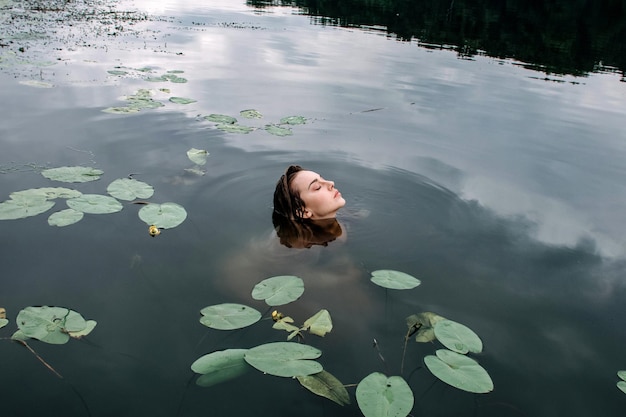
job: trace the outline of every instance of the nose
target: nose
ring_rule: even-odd
[[[334,181],[327,181],[329,185],[329,189],[331,190],[334,189]]]

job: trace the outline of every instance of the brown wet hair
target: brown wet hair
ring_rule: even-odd
[[[285,217],[290,220],[300,221],[304,220],[305,204],[297,192],[292,189],[291,185],[296,174],[304,169],[298,165],[290,165],[277,182],[274,194],[273,202],[274,206],[274,213]]]

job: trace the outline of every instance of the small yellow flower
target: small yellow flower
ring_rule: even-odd
[[[280,320],[285,317],[284,316],[284,315],[276,310],[275,309],[272,313],[272,318],[275,322]]]
[[[150,236],[154,237],[159,235],[161,232],[159,228],[154,225],[150,225],[149,228],[149,232]]]

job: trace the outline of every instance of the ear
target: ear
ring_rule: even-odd
[[[305,209],[299,213],[299,217],[304,219],[308,219],[312,217],[313,213],[309,210]]]

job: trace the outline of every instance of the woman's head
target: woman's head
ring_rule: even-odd
[[[315,172],[306,170],[296,165],[291,165],[281,177],[277,183],[274,195],[274,211],[293,220],[318,220],[335,218],[337,211],[345,205],[345,200],[334,186],[334,182],[325,179]]]

